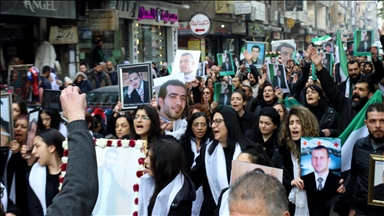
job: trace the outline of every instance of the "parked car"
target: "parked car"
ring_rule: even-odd
[[[100,87],[100,88],[93,90],[86,95],[86,99],[88,107],[92,106],[103,107],[110,107],[116,104],[118,101],[119,96],[118,85],[114,85],[112,86]]]

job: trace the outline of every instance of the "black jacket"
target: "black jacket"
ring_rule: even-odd
[[[283,177],[282,181],[285,188],[287,197],[288,197],[289,194],[292,188],[291,183],[294,178],[293,165],[290,151],[284,146],[278,146],[278,148],[276,148],[275,153],[272,159],[272,163],[274,167],[278,168],[283,169]]]
[[[93,87],[90,81],[88,80],[84,80],[79,83],[76,81],[74,81],[74,85],[78,86],[80,88],[81,92],[86,94],[94,89],[93,88]]]
[[[351,208],[356,210],[356,213],[360,215],[382,215],[384,211],[384,207],[378,207],[367,204],[368,196],[369,175],[370,165],[370,154],[383,155],[384,151],[384,145],[374,151],[374,149],[369,135],[365,137],[358,139],[355,144],[353,149],[351,167],[351,178],[349,183],[347,186],[347,191],[350,191],[350,200]]]
[[[331,134],[330,133],[330,137],[336,137],[340,134],[337,133],[338,119],[338,117],[336,111],[332,108],[323,104],[321,105],[317,105],[321,107],[315,107],[307,106],[311,112],[315,115],[318,121],[320,130],[320,136],[325,137],[324,133],[321,131],[324,129],[329,129]]]
[[[168,215],[169,216],[170,216],[191,215],[192,207],[192,203],[196,198],[195,188],[193,183],[189,177],[185,175],[185,180],[183,186],[179,192],[177,194],[171,205],[170,211]]]
[[[338,125],[337,129],[339,135],[345,130],[352,120],[360,110],[355,110],[352,106],[352,99],[346,98],[344,94],[338,89],[337,84],[334,83],[327,69],[323,68],[321,71],[317,71],[317,76],[321,83],[326,96],[336,112],[339,114],[338,119]]]
[[[360,74],[360,78],[358,79],[365,79],[370,81],[377,85],[384,77],[384,70],[383,66],[380,62],[380,60],[375,61],[377,62],[372,61],[374,65],[375,71],[375,72],[369,74],[363,75],[365,74]],[[339,84],[339,89],[345,96],[346,86],[346,80]],[[349,78],[350,77],[346,78],[349,79]]]
[[[194,168],[190,171],[190,176],[195,185],[195,188],[200,188],[198,187],[203,186],[204,199],[200,213],[200,216],[211,216],[213,215],[216,208],[216,204],[213,197],[209,184],[205,166],[205,161],[206,149],[207,145],[201,146],[199,158],[198,156],[196,159],[196,164]],[[260,153],[262,153],[262,149],[260,145],[252,144],[254,143],[249,142],[242,151],[244,151],[248,149],[254,149]],[[230,168],[227,164],[227,174],[231,174],[230,173],[231,167]],[[232,165],[230,163],[229,166],[231,166]],[[228,172],[229,169],[229,173]]]
[[[244,115],[239,118],[240,120],[240,122],[242,129],[244,135],[246,131],[254,127],[254,126],[257,122],[257,116],[253,113],[246,111],[244,111]]]

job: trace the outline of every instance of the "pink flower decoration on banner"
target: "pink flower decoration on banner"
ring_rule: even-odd
[[[117,142],[117,146],[120,147],[122,147],[122,143],[121,140],[118,140]]]
[[[144,165],[144,162],[145,158],[139,158],[138,161],[139,165]]]
[[[129,142],[129,146],[131,147],[135,147],[135,140],[131,139]]]
[[[63,183],[64,179],[65,178],[59,178],[59,182],[62,183]]]
[[[63,155],[63,157],[68,157],[68,150],[64,150]]]
[[[138,206],[138,198],[135,198],[134,202],[136,206],[137,204]]]
[[[138,212],[136,210],[133,214],[133,216],[138,216]]]
[[[67,167],[67,164],[65,163],[64,162],[61,166],[61,170],[64,171],[66,171]]]
[[[112,140],[108,140],[107,142],[107,146],[110,147],[112,146]]]
[[[138,192],[139,190],[139,185],[137,184],[136,183],[133,187],[134,192]]]
[[[137,171],[136,174],[139,179],[143,174],[143,171]]]

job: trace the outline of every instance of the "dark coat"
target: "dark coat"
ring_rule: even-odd
[[[97,165],[95,148],[92,136],[89,132],[88,126],[86,120],[77,120],[69,123],[68,128],[69,135],[68,136],[68,142],[70,154],[68,156],[68,161],[66,174],[64,180],[62,191],[55,197],[52,204],[47,209],[47,216],[60,215],[72,215],[75,213],[78,215],[91,215],[98,196],[98,184]],[[83,156],[87,154],[87,158]]]
[[[336,137],[340,134],[337,133],[338,117],[336,111],[332,108],[327,106],[326,111],[323,115],[320,121],[319,120],[319,125],[320,129],[329,129],[331,133],[330,137]],[[322,130],[319,134],[323,134]]]
[[[222,66],[222,71],[232,71],[233,69],[232,70],[232,65],[229,61],[227,64],[228,64],[228,68],[225,62],[223,62],[221,68]]]
[[[75,85],[79,87],[81,91],[81,92],[86,94],[94,89],[93,88],[93,87],[90,81],[88,80],[84,80],[82,81],[79,83],[78,84],[75,80],[74,85]]]
[[[183,186],[176,196],[172,203],[168,216],[170,216],[191,215],[192,208],[192,204],[193,202],[196,198],[195,188],[193,183],[189,177],[185,175],[185,180]]]
[[[370,52],[371,46],[371,40],[369,40],[366,42],[367,44],[366,50],[364,44],[365,41],[360,41],[358,49],[358,52]]]
[[[224,100],[225,100],[224,96],[225,94],[223,93],[221,94],[220,94],[218,102],[218,104],[223,105],[231,105],[230,103],[231,101],[231,97],[229,92],[227,95],[227,99],[226,104],[224,104]]]
[[[216,204],[213,197],[209,184],[205,166],[205,159],[206,149],[207,145],[205,145],[201,147],[200,152],[201,152],[198,158],[196,158],[196,164],[194,168],[190,171],[190,176],[195,185],[195,188],[200,188],[198,187],[203,186],[204,199],[200,213],[200,216],[211,216],[213,215],[216,208]],[[245,148],[240,150],[244,151],[248,149],[254,149],[260,153],[262,153],[262,147],[259,145],[254,144],[250,142],[251,143],[247,144]],[[231,167],[227,167],[227,170],[231,170]]]
[[[124,97],[124,101],[123,102],[124,106],[128,106],[130,104],[134,104],[143,103],[139,94],[136,89],[134,89],[131,94],[130,97],[127,93]],[[150,101],[149,86],[148,81],[143,81],[144,85],[143,87],[144,91],[144,103],[149,103]],[[123,87],[123,92],[128,92],[128,86],[124,86],[126,87]]]
[[[277,146],[279,147],[275,149],[275,153],[272,159],[272,163],[274,167],[278,168],[283,169],[283,177],[282,181],[285,188],[287,197],[288,197],[289,194],[292,188],[291,183],[294,178],[295,180],[293,169],[293,165],[290,151],[284,146]]]
[[[254,127],[254,126],[257,122],[257,116],[253,113],[246,111],[244,111],[244,114],[239,118],[243,133],[245,134],[246,131]]]
[[[101,73],[101,77],[100,81],[99,79],[92,69],[91,71],[86,74],[87,75],[87,79],[91,82],[93,88],[96,89],[96,83],[99,83],[100,87],[102,87],[112,85],[111,81],[108,74],[106,72],[102,71],[99,73]]]
[[[381,184],[374,186],[374,195],[373,195],[375,200],[379,200],[384,201],[384,183],[381,183]]]

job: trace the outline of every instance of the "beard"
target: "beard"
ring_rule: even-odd
[[[370,137],[373,142],[377,144],[379,144],[384,143],[384,136],[378,137],[374,137],[370,130],[368,130],[369,132]]]
[[[351,105],[354,109],[359,110],[368,102],[368,97],[366,96],[361,98],[358,94],[355,93],[352,98],[352,102]],[[360,101],[356,101],[353,99],[358,98],[359,100]]]
[[[356,84],[357,82],[360,78],[360,76],[358,75],[352,75],[354,76],[350,76],[351,83]]]

